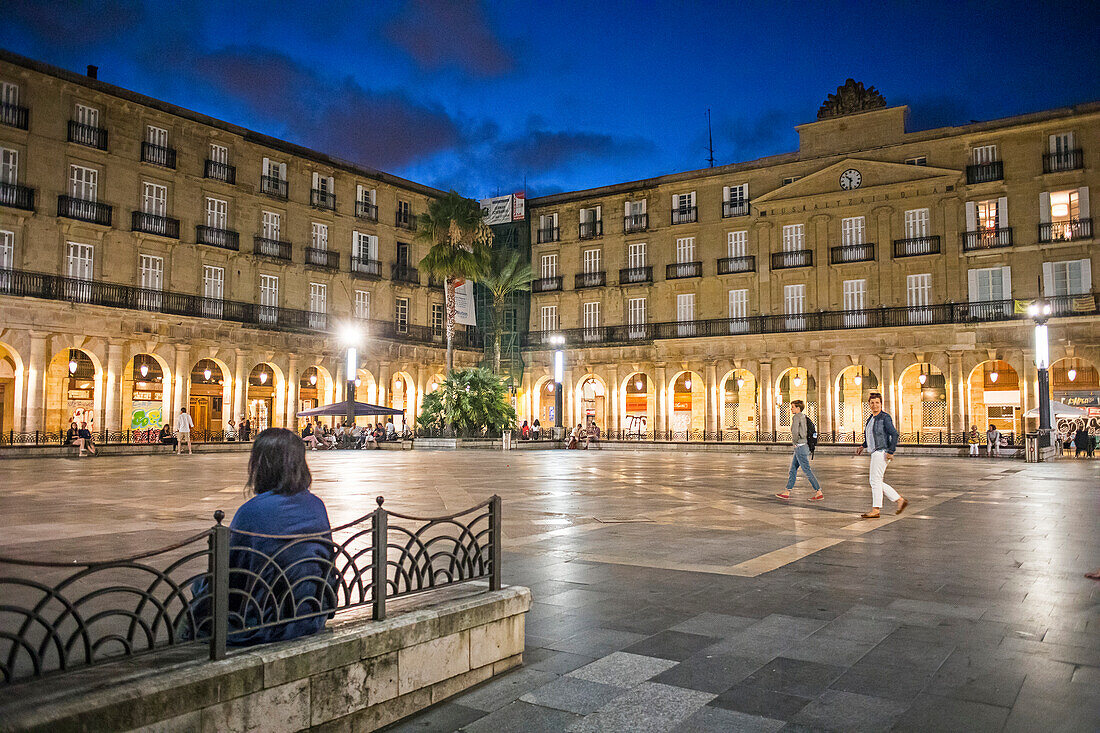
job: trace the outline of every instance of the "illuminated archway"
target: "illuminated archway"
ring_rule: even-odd
[[[547,375],[538,379],[535,383],[532,395],[532,411],[533,415],[532,426],[537,419],[541,429],[546,430],[555,426],[555,407],[556,403],[555,384],[551,376]]]
[[[626,377],[620,385],[622,422],[621,429],[626,439],[647,439],[655,428],[655,404],[656,392],[654,388],[655,384],[644,372],[634,372]]]
[[[1007,436],[1015,436],[1021,432],[1023,419],[1021,382],[1018,374],[1014,368],[1003,360],[990,360],[978,364],[971,372],[967,379],[968,413],[971,417],[971,423],[976,425],[980,433],[984,434],[990,424],[995,425],[999,431]]]
[[[1054,362],[1050,368],[1050,386],[1052,399],[1074,408],[1084,410],[1087,414],[1081,417],[1055,416],[1055,423],[1058,430],[1063,436],[1082,427],[1088,430],[1100,431],[1100,373],[1095,366],[1088,361],[1077,357],[1066,357]],[[1031,429],[1037,427],[1037,419],[1032,421]]]
[[[285,402],[285,380],[280,368],[270,362],[261,362],[253,367],[247,378],[247,389],[246,412],[254,435],[269,427],[282,425],[284,420],[283,409]]]
[[[804,367],[790,367],[782,372],[776,381],[776,391],[775,396],[778,418],[776,425],[778,430],[789,430],[792,424],[791,403],[795,400],[802,400],[805,404],[805,413],[818,427],[818,431],[822,430],[818,414],[818,393],[816,380]]]
[[[668,385],[669,427],[673,440],[702,440],[705,435],[706,405],[706,392],[705,383],[701,375],[691,370],[685,370],[674,375]]]
[[[853,441],[858,442],[861,438],[866,422],[870,415],[868,400],[872,392],[882,393],[877,375],[864,365],[853,365],[841,370],[836,379],[836,420],[839,442]]]
[[[393,420],[395,428],[400,431],[404,428],[407,422],[411,425],[414,419],[415,401],[415,381],[411,375],[403,371],[397,371],[391,377],[387,397],[389,402],[388,406],[394,409],[405,410],[404,415],[393,415]]]
[[[121,426],[123,430],[147,432],[150,440],[154,437],[152,431],[158,430],[165,424],[174,425],[171,414],[172,384],[171,374],[167,360],[153,353],[140,353],[133,356],[127,363],[122,372],[119,387],[121,391]]]
[[[607,421],[608,397],[606,385],[600,377],[594,374],[586,374],[580,378],[576,387],[574,396],[576,409],[575,414],[575,422],[581,424],[586,431],[590,423],[594,421],[601,430],[606,430]]]
[[[903,441],[939,442],[948,428],[946,380],[939,368],[929,362],[920,362],[906,367],[898,378],[898,413],[894,418]]]
[[[64,433],[72,422],[76,422],[79,428],[81,422],[87,422],[89,430],[95,431],[101,429],[96,416],[101,399],[103,370],[98,358],[90,351],[80,348],[69,348],[55,353],[47,368],[45,412],[43,426],[46,431],[59,430]]]
[[[25,375],[23,361],[18,352],[10,345],[0,341],[0,434],[7,434],[14,430],[18,431],[23,427],[17,422],[23,418],[25,410],[22,400]]]
[[[720,428],[725,434],[722,440],[736,440],[740,438],[754,441],[756,432],[759,428],[759,411],[757,395],[757,383],[754,375],[746,369],[733,369],[722,380],[720,412]]]
[[[232,384],[229,366],[219,359],[211,358],[203,358],[196,362],[189,373],[190,384],[189,388],[188,411],[195,425],[193,437],[202,441],[207,435],[218,434],[226,428],[226,419],[232,419],[236,424],[242,416],[233,417],[231,408]]]

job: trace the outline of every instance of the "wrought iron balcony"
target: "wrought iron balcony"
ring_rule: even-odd
[[[532,281],[532,293],[538,293],[556,291],[562,290],[562,276],[553,276],[536,279]]]
[[[382,269],[382,264],[380,260],[352,256],[350,271],[353,276],[375,279],[381,277]]]
[[[580,289],[596,287],[601,287],[606,285],[606,271],[597,271],[593,272],[579,273],[575,275],[575,289]]]
[[[13,104],[3,103],[0,106],[0,124],[2,124],[24,130],[28,129],[29,115],[28,108]]]
[[[366,201],[358,200],[360,201],[356,201],[355,210],[355,216],[358,218],[376,222],[378,218],[378,211],[377,206]]]
[[[57,216],[84,221],[105,226],[110,226],[112,221],[112,206],[103,203],[78,199],[65,195],[59,195]]]
[[[875,261],[875,245],[872,243],[860,243],[851,245],[835,246],[830,248],[830,264],[836,264]]]
[[[35,194],[35,190],[32,188],[11,183],[0,183],[0,205],[34,212]]]
[[[395,281],[419,285],[420,281],[419,276],[419,272],[417,268],[404,263],[393,263],[391,266],[391,279]]]
[[[1013,231],[1011,227],[1003,228],[990,228],[977,231],[970,231],[962,233],[962,243],[964,251],[971,251],[1011,247],[1013,243]]]
[[[334,193],[329,192],[318,189],[311,189],[311,206],[318,208],[329,210],[335,210],[336,206],[336,198]]]
[[[208,179],[216,180],[231,184],[235,184],[236,170],[234,166],[209,159],[206,159],[204,166],[204,177]]]
[[[108,132],[106,129],[85,124],[70,120],[68,123],[68,141],[82,145],[95,148],[102,150],[107,150],[108,142]]]
[[[202,244],[235,251],[239,251],[239,234],[235,231],[204,225],[196,225],[196,243]]]
[[[697,222],[697,207],[693,206],[692,207],[673,209],[671,213],[671,222],[673,225]]]
[[[179,239],[179,233],[180,223],[178,219],[165,216],[150,214],[139,211],[132,211],[132,231],[152,234],[175,239]]]
[[[141,149],[141,161],[172,169],[176,169],[176,150],[170,147],[162,146],[143,141]]]
[[[915,237],[893,240],[893,254],[895,258],[935,254],[939,254],[941,250],[940,239],[939,235]]]
[[[305,264],[309,266],[332,270],[339,270],[339,253],[335,251],[313,247],[307,247],[305,250]]]
[[[410,213],[398,211],[399,212],[395,212],[395,226],[399,228],[411,231],[416,231],[417,227],[417,218]]]
[[[805,267],[809,267],[813,266],[813,251],[809,249],[798,250],[783,252],[775,252],[771,254],[771,269],[775,270]]]
[[[752,255],[745,256],[721,258],[717,261],[718,269],[718,274],[748,273],[756,271],[756,257]]]
[[[624,233],[642,232],[647,230],[648,226],[648,213],[642,213],[624,216]]]
[[[693,262],[673,263],[666,265],[666,279],[677,279],[697,277],[701,277],[702,273],[702,261],[695,261]]]
[[[596,220],[587,222],[583,221],[579,223],[579,239],[584,240],[603,236],[602,220]]]
[[[1048,153],[1043,155],[1043,173],[1049,173],[1080,169],[1083,168],[1083,149],[1075,149],[1056,153]]]
[[[254,236],[254,254],[285,261],[290,261],[292,258],[292,243],[271,238],[259,236]]]
[[[537,229],[537,243],[543,243],[559,241],[559,227],[550,227],[552,228]]]
[[[1003,161],[995,161],[988,163],[967,165],[966,170],[967,184],[977,184],[996,181],[1003,180]]]
[[[260,179],[261,183],[261,193],[276,198],[286,200],[288,197],[288,182],[281,178],[274,176],[262,175]]]
[[[1043,222],[1038,225],[1039,241],[1044,243],[1066,241],[1071,241],[1083,239],[1091,239],[1093,235],[1092,218],[1079,218],[1057,222]]]
[[[646,283],[652,283],[652,266],[637,266],[639,267],[623,268],[619,270],[619,285]]]
[[[723,218],[746,216],[750,213],[750,206],[748,201],[744,200],[738,201],[727,201],[723,202]]]

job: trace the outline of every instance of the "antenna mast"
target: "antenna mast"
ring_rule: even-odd
[[[709,167],[714,168],[714,153],[712,132],[711,125],[711,112],[710,108],[707,108],[706,113],[708,125],[708,144],[709,156],[707,159]]]

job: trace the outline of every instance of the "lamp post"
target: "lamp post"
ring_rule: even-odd
[[[550,343],[555,346],[554,357],[555,407],[555,438],[560,438],[563,425],[563,406],[564,400],[563,389],[564,367],[564,350],[565,338],[558,333],[550,337]]]
[[[346,348],[346,425],[355,426],[355,407],[356,385],[358,364],[357,353],[362,337],[360,330],[350,323],[343,327],[341,334],[341,339]]]
[[[1038,373],[1039,421],[1039,433],[1047,436],[1047,445],[1049,445],[1049,435],[1051,428],[1050,414],[1049,353],[1049,342],[1047,322],[1051,314],[1052,310],[1050,303],[1042,299],[1038,299],[1028,307],[1028,313],[1035,323],[1035,360]]]

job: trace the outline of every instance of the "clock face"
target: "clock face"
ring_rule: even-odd
[[[862,182],[862,176],[856,169],[848,169],[841,174],[840,179],[841,188],[845,190],[852,190],[858,188]]]

